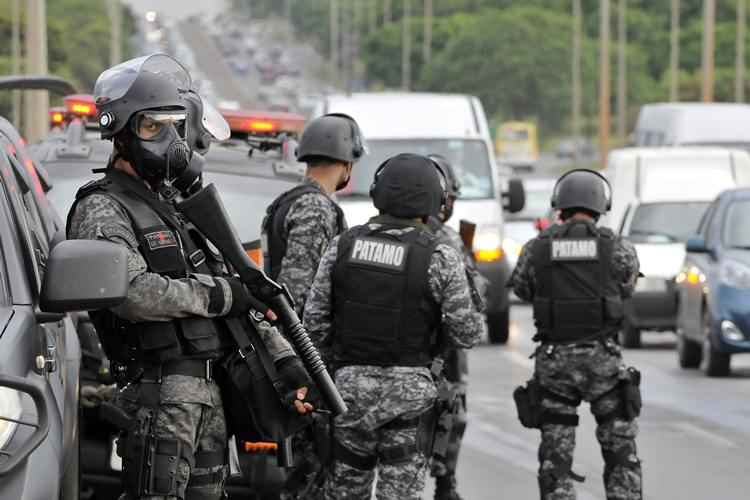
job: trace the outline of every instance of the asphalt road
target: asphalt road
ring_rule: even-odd
[[[642,370],[644,409],[639,422],[640,434],[637,442],[644,469],[644,498],[651,500],[739,500],[748,498],[748,449],[750,442],[750,357],[735,356],[732,361],[733,375],[726,379],[709,379],[699,371],[683,371],[677,365],[673,334],[647,333],[644,338],[644,349],[624,351],[625,362]],[[534,362],[527,357],[533,350],[531,309],[526,306],[514,306],[512,312],[511,338],[507,346],[481,346],[470,352],[469,423],[458,471],[460,492],[466,500],[538,499],[536,473],[539,432],[523,428],[517,420],[511,396],[513,389],[527,380],[531,374]],[[586,476],[586,482],[578,486],[578,500],[605,499],[601,478],[603,465],[595,433],[595,422],[586,405],[581,407],[574,470]],[[430,479],[424,498],[432,498]]]
[[[204,75],[214,83],[216,93],[223,99],[238,102],[242,108],[251,109],[257,100],[257,85],[248,84],[244,85],[234,77],[231,69],[211,37],[207,35],[203,26],[199,23],[188,21],[179,22],[178,28],[185,41],[193,52],[196,64]]]

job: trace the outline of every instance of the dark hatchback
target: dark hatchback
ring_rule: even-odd
[[[702,363],[707,376],[727,376],[730,372],[731,355],[750,351],[750,226],[747,221],[750,210],[750,189],[744,188],[722,192],[710,206],[704,215],[696,234],[689,239],[686,245],[687,253],[683,268],[676,280],[678,287],[678,310],[677,323],[679,364],[683,368],[698,368]]]
[[[57,499],[75,500],[79,499],[78,456],[78,393],[81,352],[76,332],[77,317],[65,311],[113,306],[124,298],[127,285],[127,270],[122,250],[109,244],[88,246],[62,240],[60,219],[46,197],[51,184],[42,167],[31,159],[18,133],[8,121],[0,118],[0,500]],[[95,277],[85,283],[73,278],[85,272],[93,272]],[[115,258],[121,258],[121,266],[115,265]]]

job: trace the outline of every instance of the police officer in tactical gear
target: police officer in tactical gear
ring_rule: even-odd
[[[468,373],[468,353],[463,349],[447,346],[441,354],[445,361],[444,374],[451,393],[456,395],[450,410],[454,417],[449,428],[438,430],[447,433],[447,444],[444,454],[436,453],[433,457],[431,474],[436,478],[435,500],[462,500],[457,491],[456,470],[461,443],[466,427],[466,404]],[[483,295],[486,288],[486,279],[479,273],[470,250],[466,247],[459,234],[446,224],[453,214],[454,204],[460,193],[460,183],[452,164],[443,156],[435,154],[428,157],[434,161],[444,183],[445,192],[440,210],[431,218],[431,225],[437,236],[439,241],[451,246],[463,256],[467,274],[467,278],[476,309],[481,313],[484,309]]]
[[[345,114],[331,113],[314,119],[305,128],[301,136],[297,150],[297,159],[307,164],[304,180],[297,186],[279,196],[268,208],[262,227],[265,271],[271,278],[288,287],[295,302],[296,309],[301,313],[321,257],[331,240],[347,228],[343,212],[331,196],[349,183],[353,165],[365,154],[364,140],[354,119]]]
[[[247,313],[253,308],[265,310],[227,270],[222,258],[193,225],[187,222],[171,201],[175,195],[173,184],[188,170],[192,159],[187,97],[192,86],[188,72],[175,60],[161,53],[127,61],[104,72],[96,82],[95,93],[102,138],[114,140],[114,149],[103,178],[81,187],[68,217],[67,233],[70,239],[102,239],[128,247],[130,285],[126,301],[115,309],[91,311],[91,317],[118,380],[117,406],[123,411],[117,421],[123,431],[117,450],[123,461],[123,499],[222,499],[226,468],[226,424],[217,377],[221,377],[219,360],[233,348],[230,328],[247,327]],[[265,340],[279,370],[293,387],[301,387],[293,404],[301,414],[312,409],[304,400],[307,390],[298,383],[306,379],[303,367],[287,342],[273,328]],[[204,129],[216,139],[228,138],[228,125],[203,107]]]
[[[527,243],[511,278],[514,291],[523,300],[532,302],[538,342],[534,378],[514,393],[520,418],[524,426],[541,429],[539,484],[542,500],[568,500],[576,498],[572,480],[583,480],[572,471],[576,427],[578,423],[577,408],[582,401],[589,402],[598,425],[596,434],[601,446],[604,460],[604,481],[608,500],[638,500],[642,499],[641,464],[636,452],[637,418],[640,412],[640,374],[635,368],[624,366],[620,348],[613,339],[623,319],[623,300],[632,295],[639,272],[639,263],[633,246],[596,222],[611,207],[611,189],[605,178],[596,171],[578,169],[563,175],[558,181],[552,195],[552,207],[560,212],[561,223],[547,228],[536,238]]]
[[[310,335],[335,371],[336,384],[349,406],[348,412],[336,418],[334,425],[333,463],[324,491],[326,499],[369,499],[377,470],[376,496],[380,499],[418,499],[423,488],[425,467],[431,451],[432,411],[436,396],[436,389],[430,369],[437,344],[443,342],[465,349],[474,345],[484,333],[485,322],[472,303],[461,256],[454,248],[439,242],[426,224],[427,218],[439,210],[444,194],[434,163],[427,157],[411,154],[400,154],[384,162],[376,171],[370,194],[380,214],[366,224],[352,228],[333,240],[323,257],[305,307],[305,319]]]

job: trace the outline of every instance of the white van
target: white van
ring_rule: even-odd
[[[456,229],[460,220],[464,219],[477,224],[474,246],[480,272],[490,280],[487,311],[490,341],[500,343],[507,341],[509,307],[508,292],[505,286],[511,272],[503,248],[503,208],[523,203],[523,193],[519,183],[511,183],[507,194],[503,194],[503,186],[495,164],[493,144],[482,105],[476,97],[456,94],[396,93],[385,92],[326,96],[319,104],[313,116],[334,112],[346,113],[357,121],[366,140],[368,153],[355,165],[351,183],[343,192],[339,192],[339,200],[350,226],[362,224],[377,213],[369,197],[369,189],[377,166],[390,157],[405,152],[427,155],[439,154],[450,160],[454,166],[461,183],[461,198],[456,204],[450,225]]]
[[[688,145],[734,147],[746,149],[750,148],[750,105],[731,103],[660,103],[644,105],[640,110],[633,137],[635,146],[684,146]]]
[[[644,277],[639,279],[634,296],[628,303],[620,341],[626,347],[640,346],[641,330],[674,331],[677,311],[676,291],[674,279],[680,271],[685,257],[685,242],[695,231],[705,210],[718,194],[726,189],[750,185],[750,156],[746,151],[704,147],[676,148],[631,148],[611,151],[605,175],[611,182],[613,193],[612,209],[602,222],[635,244]]]

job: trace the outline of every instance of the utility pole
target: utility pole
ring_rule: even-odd
[[[671,34],[670,39],[671,43],[670,56],[670,101],[675,102],[679,101],[679,61],[680,45],[679,41],[680,31],[680,0],[671,0]]]
[[[352,0],[352,22],[350,23],[351,33],[350,39],[351,41],[351,54],[350,58],[351,66],[349,92],[355,90],[353,83],[357,83],[362,81],[362,65],[360,59],[360,43],[361,39],[360,34],[363,23],[363,10],[364,6],[362,4],[364,0]]]
[[[582,138],[581,127],[581,49],[582,15],[581,0],[573,0],[573,36],[572,47],[573,51],[572,58],[572,101],[571,105],[572,113],[572,133],[575,145],[581,136]],[[577,165],[579,152],[579,147],[574,147],[574,160]]]
[[[11,0],[11,73],[18,76],[21,72],[20,28],[21,19],[20,12],[21,8],[20,4],[20,0]],[[21,117],[20,115],[21,109],[21,92],[18,90],[12,90],[12,120],[15,126],[19,129]]]
[[[122,45],[122,24],[120,0],[109,0],[108,4],[109,8],[110,22],[110,67],[120,63],[122,59],[121,51]]]
[[[603,166],[606,164],[609,147],[610,115],[610,4],[610,0],[600,0],[600,43],[599,108],[599,131],[600,153],[600,160]]]
[[[744,102],[745,68],[745,54],[746,10],[746,0],[737,0],[737,19],[736,40],[735,99],[736,102]]]
[[[426,63],[430,61],[431,57],[432,34],[433,20],[433,0],[424,0],[424,24],[423,47],[423,61]]]
[[[715,26],[715,0],[704,0],[704,18],[703,41],[702,68],[702,98],[703,102],[713,102],[714,94],[714,48],[715,40],[714,36]]]
[[[392,0],[384,0],[383,10],[384,14],[383,20],[383,24],[386,25],[390,24],[392,21]]]
[[[626,53],[627,45],[627,0],[619,0],[618,13],[618,78],[617,101],[617,130],[618,138],[623,144],[626,138],[627,118],[627,57]]]
[[[329,28],[330,36],[330,54],[331,76],[334,84],[340,84],[339,71],[339,9],[338,0],[330,0],[329,4],[330,8],[329,14],[330,12],[329,20],[330,24]]]
[[[370,34],[374,33],[377,29],[378,13],[378,0],[370,0],[369,16],[369,20],[368,33]]]
[[[411,0],[403,0],[402,31],[402,82],[401,86],[403,91],[409,91],[411,84],[411,25],[410,21],[411,11]]]
[[[26,58],[26,74],[32,74],[43,75],[48,73],[47,60],[46,13],[46,0],[27,0]],[[48,121],[49,97],[47,91],[27,91],[25,129],[25,135],[28,142],[36,142],[42,139],[48,131]]]
[[[352,32],[351,28],[352,22],[351,2],[347,0],[340,4],[339,18],[340,22],[340,38],[341,42],[340,55],[340,71],[343,78],[343,84],[346,91],[350,92],[351,78]]]

